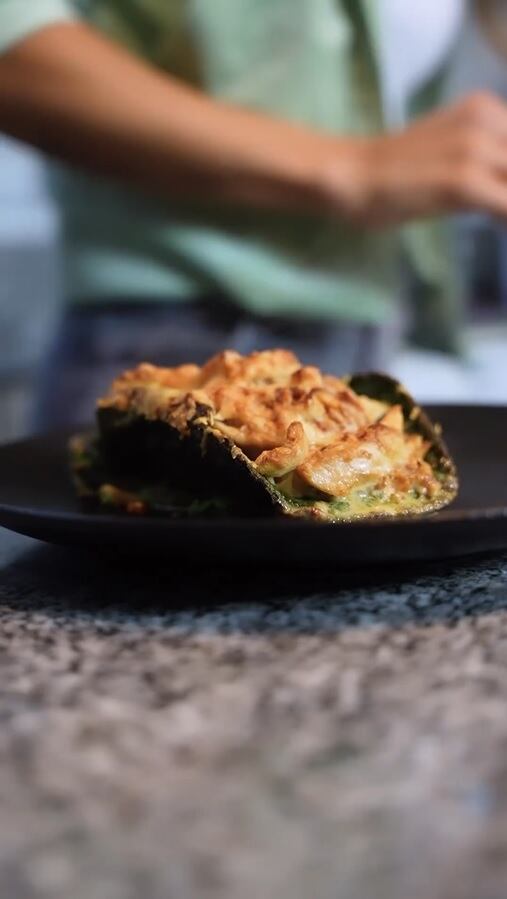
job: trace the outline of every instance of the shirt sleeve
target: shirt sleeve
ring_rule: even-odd
[[[29,35],[46,26],[62,22],[75,21],[79,17],[72,3],[65,0],[0,0],[0,54]]]

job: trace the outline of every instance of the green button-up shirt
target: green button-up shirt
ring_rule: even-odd
[[[105,297],[141,297],[187,299],[219,290],[247,309],[264,314],[323,317],[379,323],[394,315],[399,298],[399,261],[403,246],[417,274],[416,321],[419,342],[446,350],[455,347],[459,317],[444,224],[416,224],[400,232],[371,232],[338,222],[301,216],[192,207],[156,201],[63,167],[53,168],[51,181],[62,210],[66,243],[66,286],[70,299],[98,301]],[[201,87],[210,95],[339,134],[377,133],[384,125],[378,69],[378,0],[151,0],[0,0],[0,50],[48,24],[83,17],[116,41],[175,76]]]

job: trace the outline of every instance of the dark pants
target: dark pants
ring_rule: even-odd
[[[254,316],[217,301],[210,300],[197,303],[115,303],[72,306],[64,313],[36,389],[34,429],[38,431],[89,423],[93,420],[96,398],[104,394],[112,380],[123,370],[144,361],[171,366],[191,361],[200,364],[222,349],[234,349],[244,354],[256,350],[283,347],[293,350],[304,363],[317,365],[329,373],[342,374],[356,370],[384,370],[389,367],[397,342],[396,328],[303,319],[285,319]]]

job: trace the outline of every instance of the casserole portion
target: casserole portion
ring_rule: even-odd
[[[388,377],[376,373],[340,378],[323,374],[317,367],[303,366],[291,351],[279,349],[243,355],[225,350],[200,367],[191,364],[168,369],[145,364],[121,374],[97,405],[98,438],[94,446],[96,461],[89,470],[97,471],[97,459],[113,481],[118,477],[182,490],[202,502],[223,503],[227,509],[244,515],[277,513],[334,521],[369,517],[417,514],[437,510],[452,501],[457,491],[456,471],[438,431],[399,383]],[[136,510],[152,508],[148,499]],[[103,497],[105,484],[101,484],[97,494]]]

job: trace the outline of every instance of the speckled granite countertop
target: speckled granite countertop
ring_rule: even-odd
[[[371,575],[368,583],[336,572],[298,574],[249,572],[246,589],[234,570],[210,569],[204,572],[122,571],[113,563],[48,547],[0,530],[0,892],[2,899],[328,899],[504,899],[507,894],[507,557]]]

